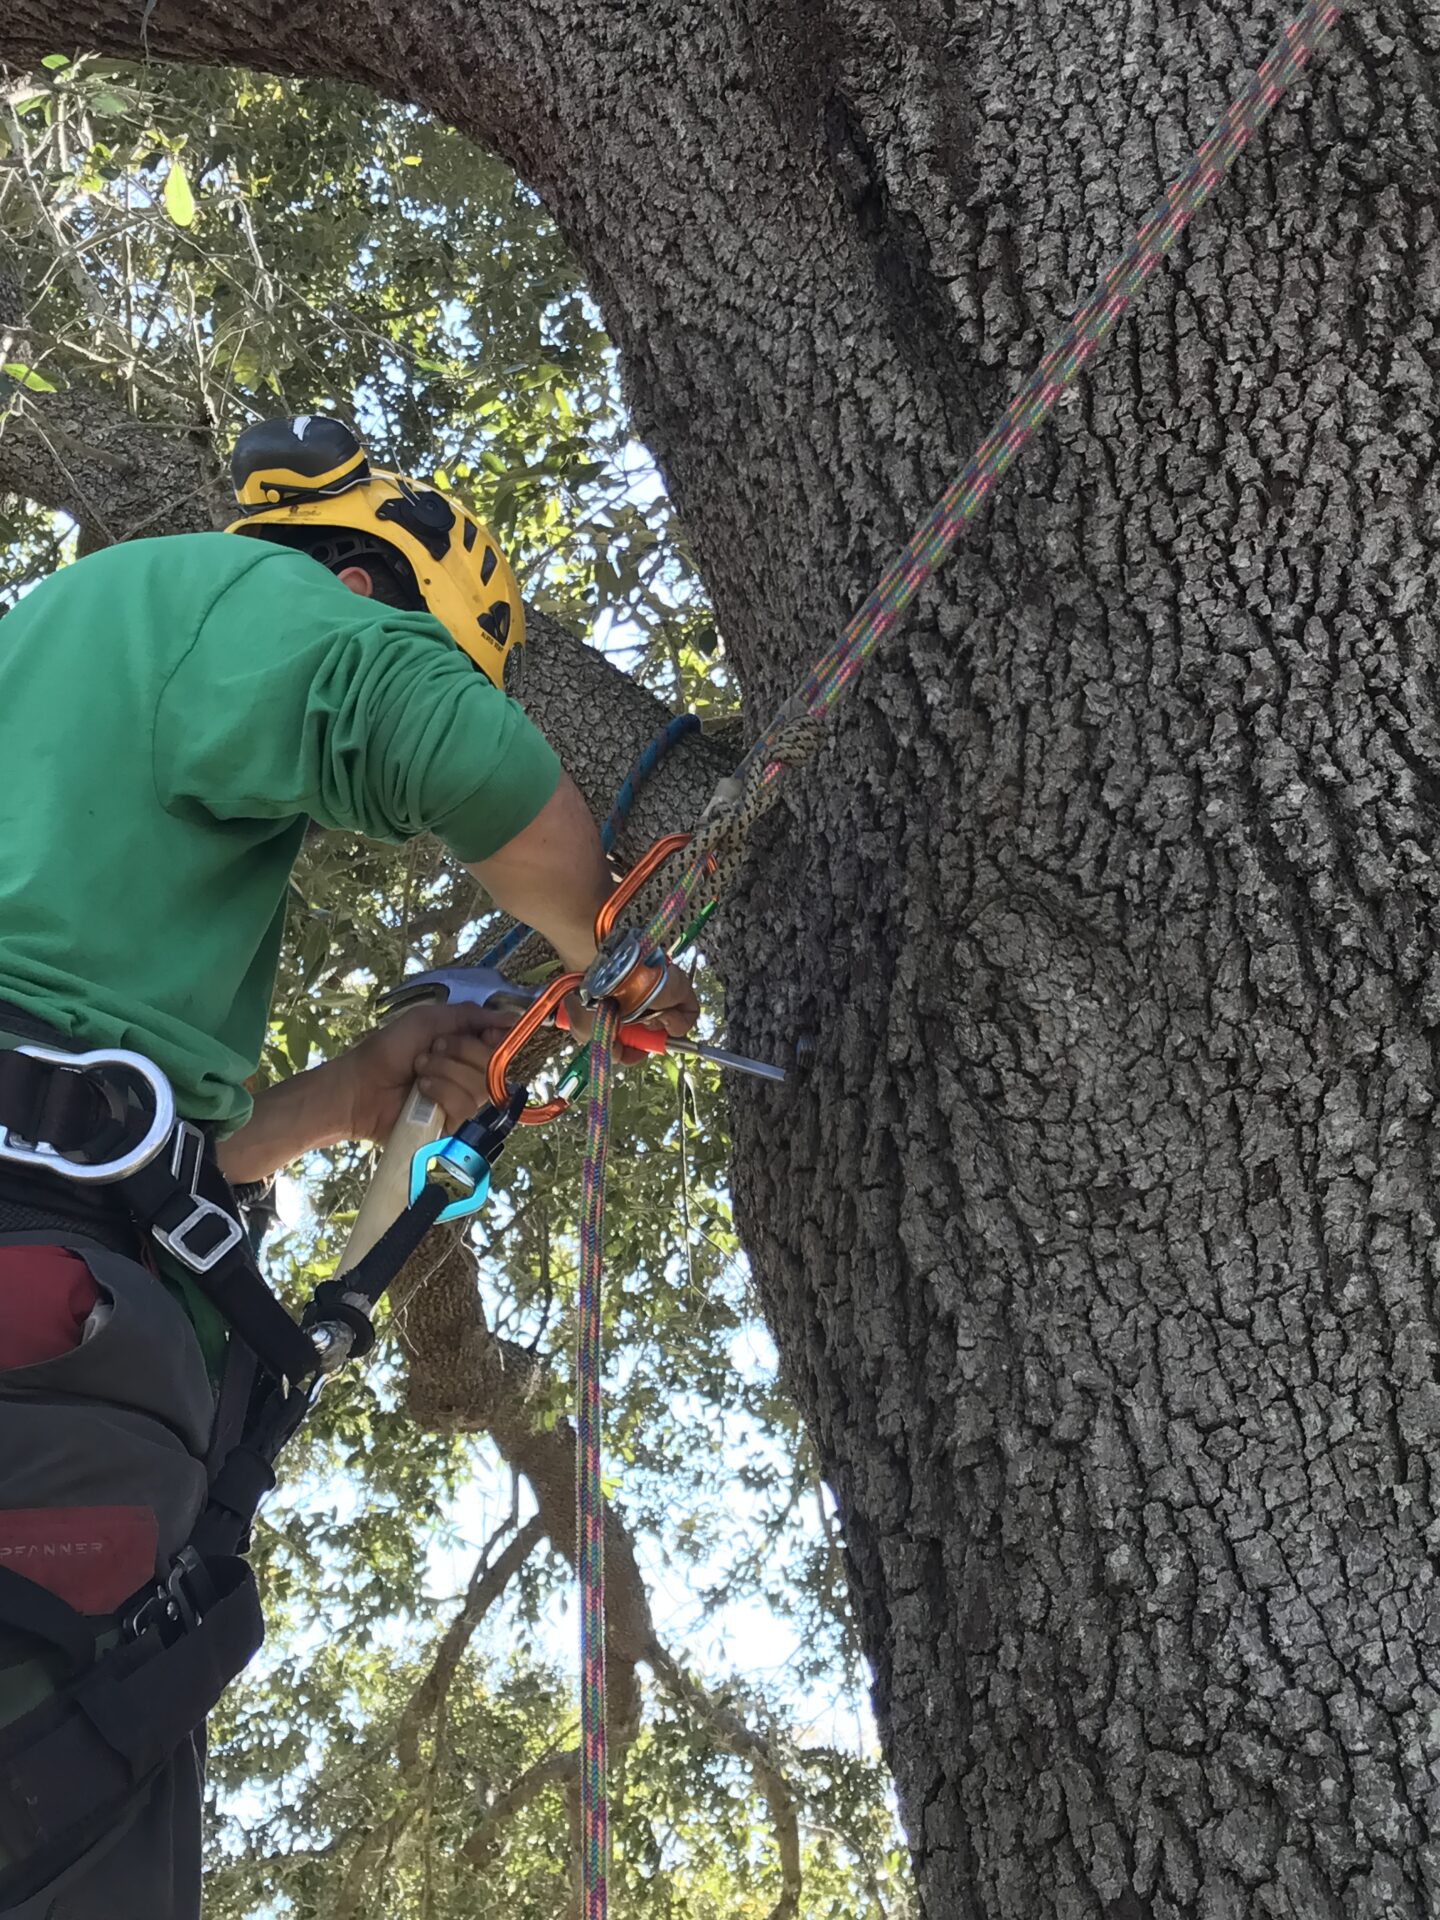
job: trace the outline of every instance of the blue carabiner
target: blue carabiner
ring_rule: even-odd
[[[469,1192],[450,1202],[436,1217],[436,1224],[464,1217],[480,1210],[488,1198],[492,1170],[489,1163],[478,1150],[454,1135],[424,1144],[412,1157],[409,1198],[413,1206],[430,1178],[430,1169],[438,1160],[449,1167],[462,1179],[473,1182]]]
[[[410,1205],[414,1204],[430,1179],[432,1167],[438,1160],[462,1181],[470,1183],[470,1190],[451,1202],[437,1215],[436,1224],[462,1218],[478,1211],[488,1198],[493,1165],[528,1098],[528,1090],[522,1086],[514,1091],[504,1106],[488,1105],[458,1129],[455,1134],[425,1144],[412,1156],[409,1195]]]

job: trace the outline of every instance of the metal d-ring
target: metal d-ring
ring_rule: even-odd
[[[141,1141],[117,1158],[93,1164],[78,1162],[47,1142],[27,1142],[16,1138],[12,1130],[0,1125],[0,1161],[35,1167],[84,1184],[104,1185],[123,1180],[149,1164],[163,1149],[175,1128],[174,1096],[167,1078],[158,1066],[139,1054],[124,1050],[96,1050],[75,1054],[27,1043],[15,1051],[70,1071],[83,1072],[88,1069],[119,1068],[137,1077],[146,1087],[154,1104],[154,1114]]]

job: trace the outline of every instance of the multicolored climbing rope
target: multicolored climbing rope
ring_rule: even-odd
[[[715,851],[728,834],[740,837],[770,801],[787,765],[804,757],[806,723],[827,716],[863,664],[959,540],[993,490],[1205,202],[1339,19],[1339,0],[1310,0],[1146,220],[959,476],[885,574],[835,646],[817,662],[796,695],[763,733],[726,787],[726,799],[695,831],[684,872],[646,927],[646,941],[662,951],[700,893],[720,872]],[[582,1789],[585,1847],[583,1920],[604,1920],[606,1909],[603,1606],[599,1560],[602,1508],[600,1486],[599,1326],[602,1279],[603,1182],[607,1149],[612,1043],[618,1017],[607,1011],[592,1039],[582,1236],[580,1387],[582,1434],[578,1465],[583,1493],[580,1551],[582,1584],[589,1566],[597,1589],[586,1586],[582,1607]]]
[[[817,716],[830,708],[929,577],[938,569],[989,495],[1122,316],[1130,302],[1224,179],[1247,144],[1339,19],[1339,0],[1313,0],[1286,28],[1283,37],[1137,231],[1125,253],[1110,268],[990,434],[887,572],[836,646],[812,668],[796,699]]]
[[[621,1022],[618,1010],[608,1001],[598,1011],[592,1037],[584,1192],[580,1231],[581,1260],[577,1322],[577,1569],[581,1590],[581,1754],[582,1920],[606,1920],[608,1869],[607,1731],[604,1576],[604,1507],[602,1477],[602,1307],[604,1178],[608,1147],[614,1036]]]
[[[983,504],[1125,312],[1131,301],[1225,178],[1247,144],[1336,24],[1341,10],[1338,0],[1310,0],[1177,178],[1138,229],[1128,248],[1112,265],[958,477],[889,568],[834,647],[817,661],[795,695],[755,743],[729,784],[743,793],[729,819],[714,819],[697,831],[690,866],[651,924],[648,936],[660,946],[704,884],[702,860],[732,822],[741,835],[773,799],[787,762],[771,751],[773,742],[803,716],[826,717],[865,662],[968,529]]]

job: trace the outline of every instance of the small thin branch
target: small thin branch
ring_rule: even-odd
[[[3,121],[20,177],[28,191],[35,211],[55,250],[55,257],[61,264],[92,321],[103,330],[108,327],[109,317],[103,294],[81,264],[78,250],[59,222],[34,176],[34,155],[14,109],[7,103],[3,108]]]
[[[458,1665],[472,1637],[546,1532],[538,1515],[525,1524],[493,1562],[488,1564],[488,1547],[475,1565],[462,1607],[446,1631],[428,1672],[415,1690],[400,1719],[396,1736],[397,1759],[402,1773],[412,1773],[419,1764],[419,1732],[426,1722],[440,1723]]]
[[[494,1799],[481,1823],[459,1848],[460,1857],[471,1867],[480,1868],[487,1864],[497,1851],[506,1829],[516,1816],[548,1789],[578,1780],[580,1763],[579,1749],[569,1749],[546,1757],[532,1765],[507,1789]]]
[[[810,1832],[827,1836],[849,1850],[854,1858],[857,1869],[863,1878],[866,1890],[875,1906],[879,1920],[890,1920],[884,1893],[872,1864],[865,1857],[865,1851],[854,1835],[836,1826],[807,1817],[806,1826]]]
[[[16,161],[19,175],[54,250],[56,262],[70,280],[98,335],[119,349],[122,359],[128,351],[133,360],[133,341],[127,341],[113,317],[106,296],[82,264],[83,245],[68,233],[52,208],[34,174],[35,156],[13,109],[3,105],[0,112]],[[132,374],[136,385],[173,416],[184,407],[176,396],[138,369]]]
[[[756,1788],[765,1802],[775,1834],[782,1883],[780,1896],[766,1920],[796,1920],[803,1883],[798,1813],[795,1796],[770,1745],[731,1708],[715,1697],[657,1641],[653,1640],[644,1658],[662,1685],[708,1727],[721,1747],[748,1764]]]
[[[368,1909],[367,1886],[372,1867],[390,1856],[419,1809],[419,1801],[406,1799],[378,1826],[366,1830],[348,1864],[333,1906],[333,1920],[357,1920]]]
[[[833,1520],[826,1498],[826,1490],[818,1473],[812,1473],[811,1482],[821,1528],[825,1538],[827,1554],[833,1574],[842,1588],[849,1586],[842,1545],[836,1534]],[[856,1673],[863,1669],[864,1653],[857,1626],[851,1612],[848,1608],[844,1613],[842,1627],[845,1643]]]
[[[546,1207],[540,1210],[538,1221],[541,1303],[536,1330],[526,1349],[532,1355],[536,1353],[544,1336],[548,1331],[555,1298],[555,1277],[553,1267],[550,1210]]]
[[[271,1521],[261,1512],[256,1515],[252,1524],[279,1542],[303,1564],[307,1571],[318,1581],[323,1581],[327,1576],[327,1569],[318,1556],[305,1544],[291,1535],[287,1530]]]

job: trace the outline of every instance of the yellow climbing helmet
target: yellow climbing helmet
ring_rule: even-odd
[[[334,530],[334,551],[327,563],[363,565],[368,551],[404,578],[413,575],[416,600],[442,622],[462,649],[497,687],[503,685],[506,655],[525,638],[523,608],[514,574],[488,528],[466,509],[427,484],[371,466],[355,434],[339,420],[327,415],[303,415],[255,423],[241,432],[231,459],[232,481],[242,517],[226,530],[279,540]]]

